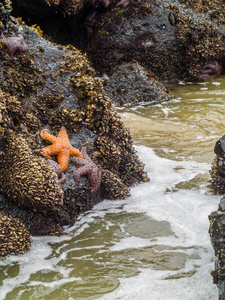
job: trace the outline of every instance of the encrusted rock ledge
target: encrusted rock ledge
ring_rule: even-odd
[[[219,300],[225,300],[225,196],[220,201],[217,211],[212,212],[209,216],[210,225],[209,230],[212,245],[214,249],[216,261],[215,262],[215,270],[210,273],[213,277],[213,282],[218,286]],[[225,191],[225,134],[217,141],[214,150],[216,157],[214,161],[210,172],[211,176],[209,187],[210,191],[215,194],[224,195]]]
[[[3,213],[0,213],[0,257],[3,257],[9,254],[13,255],[22,254],[28,250],[30,249],[30,247],[31,241],[29,232],[25,227],[24,225],[20,223],[17,219],[10,217],[12,216],[7,216]]]
[[[215,270],[211,272],[211,274],[213,278],[213,282],[217,285],[218,289],[219,297],[220,300],[224,300],[225,298],[225,233],[225,198],[222,198],[219,205],[219,209],[216,211],[211,213],[209,217],[210,225],[209,232],[211,240],[212,245],[215,251],[215,255],[216,259],[215,264]]]
[[[0,44],[0,127],[0,187],[2,194],[0,198],[0,212],[5,214],[11,218],[18,218],[32,235],[64,235],[63,226],[73,224],[81,213],[92,208],[94,204],[106,198],[111,199],[123,199],[129,196],[129,187],[133,184],[149,180],[144,168],[134,150],[131,135],[125,127],[110,100],[104,91],[102,83],[96,76],[95,70],[90,65],[85,55],[72,46],[66,47],[55,45],[44,39],[34,30],[20,24],[14,24],[10,21],[7,37],[12,37],[13,56],[9,53],[9,42]],[[74,180],[74,171],[80,167],[70,161],[67,168],[63,173],[57,164],[50,164],[48,158],[43,154],[42,149],[51,143],[41,138],[40,133],[43,128],[48,129],[55,138],[62,127],[66,128],[69,140],[72,146],[80,150],[85,147],[90,161],[101,173],[101,184],[98,190],[93,189],[91,178],[80,172],[80,182]],[[27,47],[21,49],[18,45],[21,41],[14,39],[18,34],[22,35]],[[60,181],[62,172],[65,180]],[[57,157],[53,155],[52,159],[57,161]],[[22,249],[29,249],[25,245]]]

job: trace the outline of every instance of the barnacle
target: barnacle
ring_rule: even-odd
[[[0,213],[0,258],[9,254],[14,255],[22,254],[27,251],[29,250],[31,242],[30,234],[29,233],[26,229],[24,225],[19,222],[19,220],[7,215],[3,213]]]
[[[12,131],[9,130],[5,138],[6,144],[4,151],[5,153],[4,157],[2,158],[0,180],[2,192],[5,194],[18,205],[34,211],[58,211],[61,206],[62,208],[63,200],[63,192],[60,187],[56,173],[52,169],[44,158],[33,154],[25,139],[21,135],[17,135]]]

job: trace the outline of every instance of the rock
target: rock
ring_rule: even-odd
[[[211,80],[212,76],[218,76],[222,71],[225,52],[224,39],[225,33],[223,25],[225,21],[224,11],[225,5],[222,1],[218,3],[211,1],[188,1],[168,0],[164,1],[158,0],[142,0],[138,1],[132,0],[125,1],[113,0],[84,0],[76,1],[56,0],[52,1],[46,0],[37,1],[21,0],[15,0],[13,13],[21,14],[37,24],[37,19],[46,34],[55,41],[65,44],[72,44],[87,52],[97,71],[110,75],[123,63],[130,62],[135,59],[139,64],[156,75],[160,81],[174,81],[187,78],[191,80]],[[221,68],[215,67],[216,63]]]
[[[225,255],[224,251],[225,243],[224,233],[225,227],[225,218],[224,211],[223,213],[220,209],[216,211],[211,213],[209,217],[210,225],[209,232],[211,240],[211,242],[215,251],[215,255],[216,259],[215,264],[215,270],[210,273],[213,277],[213,282],[217,285],[218,289],[219,297],[221,300],[225,299],[225,294],[224,290],[225,284]]]
[[[224,211],[225,211],[225,197],[223,197],[220,201],[219,206],[219,210]]]
[[[211,178],[209,186],[208,186],[211,192],[215,194],[221,194],[221,195],[225,193],[225,135],[224,135],[217,141],[215,145],[214,150],[216,157],[213,162],[212,165],[210,172]]]
[[[221,137],[216,143],[214,149],[215,154],[220,158],[225,158],[225,135]]]
[[[9,254],[14,255],[22,254],[29,250],[31,242],[30,235],[28,231],[26,229],[23,224],[21,224],[17,219],[10,217],[12,216],[7,216],[3,213],[0,213],[0,257],[3,257]]]
[[[129,186],[135,183],[149,180],[143,165],[139,160],[132,145],[132,140],[129,132],[125,127],[105,91],[101,82],[96,76],[96,72],[90,65],[85,55],[72,46],[66,47],[55,45],[44,39],[35,31],[24,25],[14,25],[9,21],[9,35],[16,35],[19,31],[23,36],[29,51],[25,52],[16,51],[14,57],[10,57],[5,46],[0,47],[0,117],[0,150],[2,151],[0,176],[1,190],[10,204],[3,200],[0,201],[0,211],[8,214],[12,212],[14,217],[19,217],[33,235],[51,234],[58,235],[63,234],[63,225],[72,223],[76,220],[80,213],[92,208],[94,204],[105,198],[126,198],[129,194]],[[41,129],[48,128],[55,137],[62,126],[66,128],[71,145],[79,150],[83,147],[87,147],[88,155],[102,171],[102,183],[97,192],[91,194],[91,185],[88,176],[82,176],[79,183],[73,181],[73,173],[76,168],[71,162],[65,172],[66,182],[61,185],[55,170],[42,154],[42,148],[48,145],[47,141],[42,140],[39,133]]]
[[[114,105],[119,106],[129,106],[136,105],[140,103],[155,104],[159,103],[163,101],[169,100],[170,96],[167,90],[164,85],[159,82],[154,78],[154,74],[149,73],[142,67],[137,63],[133,62],[131,63],[123,64],[117,68],[109,80],[105,80],[106,84],[105,84],[104,88],[107,94],[111,99]]]
[[[17,205],[35,212],[38,211],[44,213],[48,211],[59,211],[63,204],[63,192],[59,185],[56,174],[49,166],[45,158],[33,154],[26,141],[21,135],[17,135],[12,131],[7,131],[5,139],[6,143],[4,149],[5,153],[1,160],[1,168],[0,179],[1,191],[5,193],[9,199],[14,201]]]
[[[220,201],[217,211],[211,213],[209,217],[210,224],[209,231],[211,242],[215,252],[216,261],[215,262],[215,270],[212,271],[211,274],[213,278],[213,282],[218,286],[219,299],[225,299],[225,257],[224,253],[225,241],[224,235],[225,229],[225,196]],[[216,142],[214,150],[216,157],[214,161],[210,172],[211,176],[211,180],[209,186],[210,191],[215,194],[225,194],[225,166],[224,162],[225,158],[225,134]]]
[[[88,51],[96,69],[103,73],[111,74],[122,63],[131,61],[134,59],[143,66],[154,73],[161,81],[169,81],[187,78],[198,80],[204,66],[215,60],[220,64],[224,59],[225,48],[224,43],[224,38],[225,34],[224,27],[216,23],[216,19],[212,18],[210,14],[210,9],[202,12],[197,12],[175,0],[160,1],[156,0],[149,1],[140,1],[136,8],[132,3],[128,8],[124,9],[120,7],[112,9],[105,14],[96,19],[95,27],[93,30],[93,36],[90,41]]]

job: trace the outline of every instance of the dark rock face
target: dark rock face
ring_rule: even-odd
[[[225,262],[225,255],[224,251],[225,245],[225,240],[224,236],[225,228],[225,196],[220,201],[217,211],[212,212],[209,217],[210,224],[209,231],[211,242],[215,252],[216,261],[215,264],[215,270],[211,272],[213,278],[213,282],[217,285],[219,294],[219,299],[224,300],[225,298]],[[212,168],[210,172],[211,176],[211,181],[209,187],[211,192],[215,194],[225,194],[225,168],[224,164],[225,156],[225,134],[217,141],[214,150],[216,157],[212,165]]]
[[[178,66],[180,71],[182,57],[178,55],[180,46],[177,42],[174,26],[169,23],[169,15],[173,12],[169,9],[164,7],[163,1],[147,1],[138,7],[134,11],[131,7],[126,10],[119,8],[114,8],[105,15],[101,17],[101,20],[97,23],[95,32],[93,30],[93,40],[96,47],[90,47],[90,54],[96,68],[104,71],[109,74],[114,71],[116,67],[122,63],[131,61],[134,59],[151,71],[162,80],[170,80],[177,76]]]
[[[225,298],[225,294],[224,290],[225,286],[225,252],[224,254],[225,242],[224,234],[225,226],[225,218],[224,203],[225,199],[223,198],[222,198],[219,205],[219,209],[216,211],[211,213],[209,217],[210,225],[209,232],[211,240],[211,242],[215,251],[216,262],[215,263],[215,270],[211,272],[211,274],[213,278],[213,282],[217,285],[218,289],[219,297],[220,300],[224,300]]]
[[[216,157],[212,163],[212,167],[210,171],[211,178],[209,186],[210,191],[215,194],[221,194],[219,195],[225,194],[225,135],[224,135],[217,141],[214,150]]]
[[[198,75],[203,67],[209,63],[216,60],[220,63],[224,57],[224,30],[209,16],[208,11],[198,13],[177,1],[152,1],[148,0],[144,5],[140,5],[136,10],[132,10],[132,5],[126,10],[115,8],[103,15],[96,25],[90,45],[89,52],[96,68],[109,74],[114,71],[117,66],[125,62],[129,62],[133,59],[137,60],[140,64],[153,72],[161,80],[168,81],[180,79],[187,77],[198,80]]]
[[[121,65],[106,82],[104,88],[107,94],[110,98],[115,106],[128,106],[137,105],[138,103],[142,103],[147,102],[147,104],[154,104],[159,103],[163,101],[169,100],[170,96],[164,85],[160,83],[154,78],[154,74],[149,73],[142,67],[134,62]]]
[[[207,0],[203,1],[153,0],[127,1],[111,0],[85,0],[75,1],[43,0],[39,1],[18,0],[14,1],[14,12],[25,14],[34,19],[33,23],[41,23],[46,34],[58,42],[65,44],[71,44],[84,50],[88,55],[97,71],[111,75],[120,64],[130,62],[134,59],[144,67],[156,75],[160,81],[169,81],[183,79],[187,77],[193,80],[200,80],[205,71],[205,67],[215,61],[224,68],[223,64],[225,53],[223,24],[225,24],[224,11],[225,7],[224,3]],[[212,67],[213,76],[218,76],[217,68]]]
[[[14,6],[16,3],[17,7],[19,7],[24,9],[28,12],[32,14],[40,15],[41,16],[45,16],[53,14],[57,11],[64,13],[71,14],[76,14],[83,6],[85,2],[85,0],[76,0],[78,1],[73,0],[67,1],[69,0],[62,0],[64,1],[58,0],[39,0],[38,2],[34,0],[27,1],[25,0],[15,0]]]

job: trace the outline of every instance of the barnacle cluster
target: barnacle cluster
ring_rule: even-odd
[[[218,289],[219,297],[219,299],[223,300],[224,298],[225,273],[225,253],[224,249],[225,245],[224,233],[225,225],[224,227],[225,213],[225,198],[223,197],[220,202],[218,210],[213,212],[209,215],[209,220],[210,224],[209,229],[209,233],[212,245],[214,249],[215,253],[215,270],[211,271],[211,274],[213,278],[213,283],[217,285]]]
[[[83,111],[76,109],[70,110],[72,109],[59,108],[61,109],[56,110],[52,110],[50,113],[50,120],[49,124],[53,126],[55,126],[56,123],[58,127],[63,126],[64,126],[69,130],[73,132],[79,132],[79,129],[80,131],[84,116],[85,115]]]
[[[2,138],[4,134],[6,128],[9,127],[12,123],[12,121],[11,121],[8,113],[9,111],[7,100],[7,97],[5,93],[0,89],[0,138]],[[10,97],[8,98],[12,100],[13,97]]]
[[[212,163],[212,166],[210,172],[211,178],[209,186],[208,186],[210,191],[215,194],[225,194],[225,142],[225,135],[218,140],[217,141],[215,145],[214,150],[216,157]]]
[[[2,192],[6,194],[10,200],[12,200],[18,205],[26,208],[32,211],[39,211],[43,212],[52,211],[58,211],[63,203],[63,193],[59,185],[56,173],[53,170],[45,159],[40,156],[34,155],[27,142],[21,135],[17,135],[12,131],[9,130],[6,134],[5,143],[4,154],[1,160],[1,164],[0,183]]]
[[[43,85],[44,81],[40,76],[41,70],[35,66],[31,56],[25,55],[20,55],[13,59],[13,61],[6,57],[5,52],[1,51],[0,52],[1,67],[0,74],[0,80],[4,80],[4,92],[8,92],[9,94],[17,96],[21,100],[25,101],[26,97],[37,91]],[[17,75],[20,74],[20,76]]]
[[[149,180],[143,165],[139,160],[133,148],[131,135],[125,127],[110,100],[105,93],[101,82],[96,76],[95,70],[91,66],[86,56],[72,46],[64,47],[58,47],[47,42],[29,28],[25,27],[24,32],[25,38],[29,39],[29,45],[34,44],[34,52],[15,55],[13,60],[0,49],[0,82],[5,83],[1,85],[0,96],[0,137],[2,137],[2,155],[0,159],[0,184],[2,193],[6,196],[6,202],[0,201],[0,211],[14,216],[21,215],[20,219],[33,235],[53,234],[58,235],[63,234],[62,226],[69,223],[72,218],[76,219],[80,213],[90,209],[104,197],[113,198],[126,198],[129,194],[129,185],[142,181]],[[87,146],[90,157],[96,164],[103,174],[102,185],[95,193],[90,193],[90,181],[83,175],[79,184],[73,182],[74,166],[70,163],[66,172],[67,182],[61,187],[54,166],[52,168],[46,158],[42,157],[41,150],[43,144],[38,133],[45,126],[50,127],[54,134],[64,125],[67,129],[72,144],[76,147],[81,148]],[[115,159],[119,162],[115,166]],[[7,202],[13,203],[9,207]],[[44,45],[46,49],[39,48]],[[36,47],[37,42],[40,46]],[[17,210],[18,206],[21,211]]]
[[[120,198],[118,199],[123,199],[127,198],[130,194],[129,188],[121,181],[115,173],[106,169],[102,169],[102,188],[103,194],[106,198],[111,199],[115,199]]]
[[[107,180],[109,186],[111,181],[111,186],[115,188],[114,195],[118,195],[122,193],[122,189],[126,189],[125,185],[130,185],[137,182],[149,180],[147,174],[143,170],[144,166],[138,159],[136,154],[132,146],[132,139],[128,129],[126,129],[119,115],[104,91],[101,81],[95,77],[95,72],[88,62],[85,56],[78,51],[74,52],[72,48],[64,56],[64,61],[60,65],[59,72],[62,77],[65,74],[71,74],[70,81],[70,86],[72,86],[76,95],[80,110],[79,118],[81,119],[80,125],[86,125],[88,129],[96,133],[98,137],[93,144],[93,149],[97,155],[98,164],[100,164],[103,169],[107,169],[111,172],[106,172],[105,178],[109,176]],[[70,118],[72,111],[66,116],[66,110],[60,110],[56,113],[60,116],[58,123],[62,119],[67,123],[70,119],[71,124],[66,125],[70,127],[78,125],[77,119]],[[127,175],[123,183],[121,181],[127,173]],[[111,195],[114,193],[106,189]],[[115,159],[117,163],[115,166]],[[130,170],[131,164],[133,166]],[[115,190],[117,186],[118,191]]]
[[[210,192],[211,192],[214,194],[222,195],[225,194],[225,174],[222,174],[219,170],[219,164],[221,163],[221,159],[217,157],[216,157],[212,163],[211,169],[210,171],[211,179],[210,179],[208,187]]]
[[[176,26],[176,36],[179,43],[183,46],[184,52],[184,61],[185,67],[188,72],[187,76],[191,77],[193,79],[198,79],[200,73],[204,65],[216,60],[220,62],[224,56],[225,51],[224,38],[222,32],[218,29],[217,25],[200,18],[194,20],[191,16],[187,15],[181,14],[179,9],[176,5],[171,5],[170,8],[172,9],[174,14],[177,21]]]
[[[190,0],[179,0],[179,2],[186,5],[186,7],[190,7],[196,11],[199,12],[204,13],[208,13],[208,14],[213,21],[219,24],[224,24],[225,22],[225,16],[224,11],[225,9],[225,5],[224,1],[204,0],[194,0],[196,1]]]
[[[8,23],[11,11],[12,11],[12,5],[11,7],[12,2],[9,0],[5,0],[3,1],[1,0],[0,5],[0,33],[7,31],[8,27]]]
[[[0,257],[5,256],[8,254],[16,255],[18,254],[22,254],[28,250],[29,250],[31,242],[30,235],[28,231],[23,224],[22,224],[16,219],[3,213],[0,213]]]

